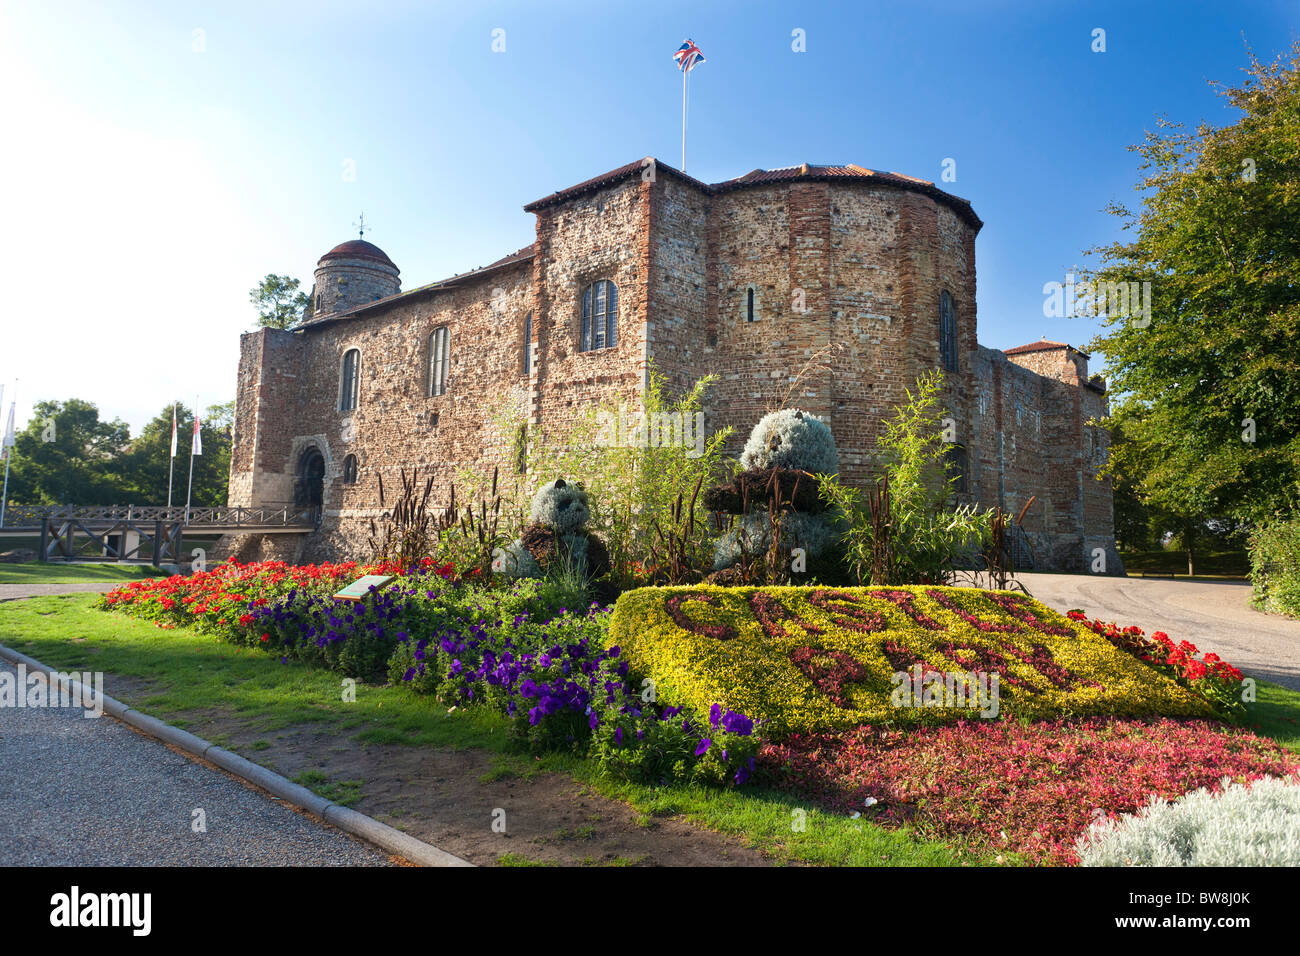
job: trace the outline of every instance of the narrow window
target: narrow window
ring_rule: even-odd
[[[445,394],[447,385],[449,354],[449,329],[444,326],[435,330],[430,337],[429,396],[439,396]]]
[[[966,493],[968,489],[968,463],[966,447],[959,444],[953,444],[945,451],[945,465],[947,474],[950,481],[950,490],[956,493]]]
[[[356,484],[358,468],[357,459],[354,454],[350,454],[345,457],[343,468],[343,484]]]
[[[951,371],[958,371],[958,354],[955,311],[952,299],[948,291],[943,290],[940,299],[939,332],[941,360],[944,369]]]
[[[523,345],[524,353],[523,369],[526,376],[531,373],[531,352],[532,330],[532,313],[526,315],[524,326],[524,341]]]
[[[527,423],[520,425],[516,431],[514,449],[514,465],[516,474],[522,475],[527,473]]]
[[[340,411],[351,411],[357,407],[359,396],[359,370],[360,354],[358,349],[350,349],[344,354],[341,379],[340,404]]]
[[[610,280],[599,280],[586,288],[582,295],[579,351],[617,347],[617,322],[618,300],[617,286]]]
[[[747,290],[747,301],[746,312],[747,322],[751,322],[755,321],[755,291],[752,287]]]

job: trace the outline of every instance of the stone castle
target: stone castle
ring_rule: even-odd
[[[263,329],[242,336],[229,492],[231,506],[318,508],[320,528],[289,553],[272,539],[227,539],[222,547],[246,560],[275,554],[305,560],[362,556],[370,517],[379,513],[377,475],[396,488],[399,468],[417,466],[443,492],[463,466],[515,468],[515,436],[499,434],[492,415],[507,401],[530,426],[561,424],[584,408],[636,402],[646,387],[651,361],[673,386],[684,387],[708,373],[718,377],[705,410],[709,430],[733,424],[735,448],[814,356],[824,356],[789,399],[829,424],[841,452],[841,473],[851,481],[867,480],[880,427],[922,371],[944,369],[946,404],[957,428],[950,460],[959,473],[959,499],[1018,512],[1034,496],[1023,522],[1037,569],[1089,570],[1100,547],[1109,573],[1123,573],[1114,545],[1110,482],[1096,479],[1109,443],[1105,430],[1088,423],[1108,410],[1104,381],[1088,374],[1088,355],[1064,343],[1040,341],[999,352],[977,344],[975,238],[983,224],[969,203],[921,179],[849,165],[761,169],[709,185],[647,157],[523,206],[536,217],[535,242],[485,267],[403,292],[398,268],[378,246],[358,238],[333,248],[318,261],[309,317],[291,331]]]

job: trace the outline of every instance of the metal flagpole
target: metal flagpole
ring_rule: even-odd
[[[173,411],[173,419],[170,444],[169,475],[169,482],[167,502],[167,506],[170,518],[170,510],[172,503],[173,480],[174,470],[174,460],[177,450],[177,404],[174,400]]]
[[[5,447],[5,468],[3,492],[3,496],[0,500],[0,528],[4,528],[5,513],[7,505],[7,488],[9,473],[10,460],[12,456],[12,451],[10,447]]]
[[[189,473],[189,481],[187,489],[187,497],[185,513],[185,525],[188,526],[190,515],[190,501],[192,489],[192,483],[195,452],[195,444],[199,439],[198,398],[196,394],[194,426],[192,437],[190,462]]]
[[[686,136],[686,86],[689,69],[683,69],[682,124],[682,139],[681,143],[682,159],[682,171],[686,172],[686,154],[685,150]]]
[[[5,470],[3,486],[3,492],[0,496],[0,528],[4,528],[5,515],[7,507],[7,488],[13,445],[10,438],[16,400],[16,382],[15,380],[14,394],[11,398],[11,409],[3,433],[0,433],[0,449],[4,451],[5,463]]]

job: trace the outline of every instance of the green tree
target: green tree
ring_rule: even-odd
[[[1300,495],[1300,359],[1295,344],[1300,335],[1300,120],[1300,45],[1298,41],[1286,57],[1265,65],[1251,53],[1247,79],[1238,87],[1214,86],[1241,113],[1235,123],[1218,129],[1202,122],[1194,132],[1162,118],[1141,144],[1129,148],[1141,156],[1140,213],[1115,202],[1107,207],[1134,236],[1097,249],[1101,265],[1084,276],[1094,282],[1151,282],[1150,314],[1140,316],[1112,308],[1090,349],[1104,353],[1112,390],[1118,395],[1108,425],[1121,428],[1125,439],[1114,446],[1107,472],[1119,487],[1129,487],[1137,501],[1185,536],[1191,568],[1197,531],[1208,520],[1257,521],[1270,514],[1291,514]]]
[[[286,275],[267,274],[250,292],[250,301],[258,310],[258,326],[280,329],[287,329],[294,325],[302,318],[310,317],[310,297],[299,290],[300,284],[299,280]]]
[[[123,489],[131,503],[162,505],[167,501],[172,405],[168,403],[156,417],[147,423],[117,464]],[[231,426],[234,402],[210,406],[206,409],[200,426],[202,454],[194,459],[192,503],[197,506],[217,506],[226,504],[231,444]],[[189,476],[193,426],[193,411],[182,403],[177,403],[177,455],[175,459],[172,502],[177,505],[184,504]]]
[[[122,477],[119,471],[120,457],[128,445],[129,427],[122,420],[100,421],[98,408],[92,403],[76,398],[65,401],[41,401],[35,405],[32,417],[25,428],[16,435],[9,481],[10,500],[16,503],[35,505],[67,504],[102,505],[118,503],[123,489]]]

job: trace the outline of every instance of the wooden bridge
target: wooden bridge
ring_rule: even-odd
[[[128,505],[124,506],[83,507],[67,506],[37,507],[16,506],[7,508],[3,532],[40,533],[38,556],[41,561],[147,561],[155,565],[188,561],[182,545],[184,534],[271,533],[309,533],[318,529],[320,508],[169,507]]]

